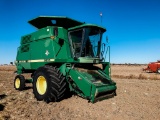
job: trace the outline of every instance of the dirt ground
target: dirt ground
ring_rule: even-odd
[[[159,74],[149,73],[145,73],[140,70],[145,66],[122,66],[124,65],[119,66],[114,65],[112,68],[112,78],[117,84],[117,95],[113,98],[108,99],[94,103],[94,104],[90,103],[86,100],[77,96],[73,96],[67,99],[65,99],[59,102],[52,102],[48,104],[42,101],[37,101],[34,97],[32,92],[32,88],[28,87],[28,89],[21,91],[16,91],[13,87],[13,80],[15,76],[13,72],[16,68],[13,66],[0,66],[0,120],[8,120],[6,119],[15,120],[25,120],[23,119],[30,120],[45,120],[43,119],[52,120],[112,120],[152,120],[150,119],[159,120],[160,118],[160,80],[151,80],[150,77],[156,75],[157,79],[160,75]],[[143,79],[139,79],[140,74],[147,75],[147,79],[141,80]],[[133,76],[126,79],[121,78],[126,76]],[[136,78],[135,76],[138,76],[137,79]]]
[[[132,79],[139,79],[154,80],[160,80],[160,74],[156,73],[148,73],[142,70],[143,68],[147,68],[147,65],[112,65],[111,67],[111,71],[112,77],[116,78],[125,79],[123,78]]]

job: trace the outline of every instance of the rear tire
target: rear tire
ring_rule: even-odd
[[[157,71],[160,75],[160,67]]]
[[[14,80],[14,88],[17,90],[21,91],[25,89],[25,79],[23,75],[17,75]]]
[[[67,86],[67,84],[65,80],[65,77],[63,77],[62,72],[61,74],[57,68],[52,66],[47,65],[43,67],[41,67],[34,73],[33,82],[33,92],[35,96],[36,99],[40,101],[43,100],[48,103],[49,102],[53,101],[53,102],[61,100],[64,96],[66,92]]]

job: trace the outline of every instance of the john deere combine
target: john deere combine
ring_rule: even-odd
[[[17,54],[16,60],[17,74],[14,81],[14,86],[16,90],[21,90],[25,89],[25,85],[26,81],[22,73],[32,73],[30,81],[33,83],[33,92],[37,100],[43,100],[46,102],[59,101],[65,97],[69,92],[73,92],[82,97],[87,99],[92,102],[93,102],[108,98],[110,96],[116,95],[116,83],[110,79],[110,62],[105,62],[105,55],[107,50],[109,55],[109,47],[102,43],[102,34],[107,30],[104,28],[96,25],[83,23],[66,17],[54,16],[41,16],[29,21],[30,24],[34,26],[39,30],[28,35],[22,36],[20,46],[18,49]],[[101,68],[96,66],[100,66],[101,64]]]

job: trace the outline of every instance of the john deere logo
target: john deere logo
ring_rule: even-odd
[[[45,53],[47,57],[49,54],[48,50],[47,49]]]

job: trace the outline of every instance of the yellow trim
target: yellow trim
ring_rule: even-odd
[[[26,62],[44,62],[44,59],[39,59],[41,60],[29,60]]]
[[[46,80],[43,76],[39,76],[37,79],[36,86],[38,93],[41,95],[45,94],[45,93],[47,89],[47,84]]]
[[[52,62],[56,60],[54,59],[40,59],[36,60],[28,60],[24,61],[26,60],[20,61],[16,61],[16,63],[20,62],[18,63],[23,63],[27,62],[25,63],[30,62]]]
[[[18,89],[20,86],[20,79],[18,77],[15,81],[15,87]]]

